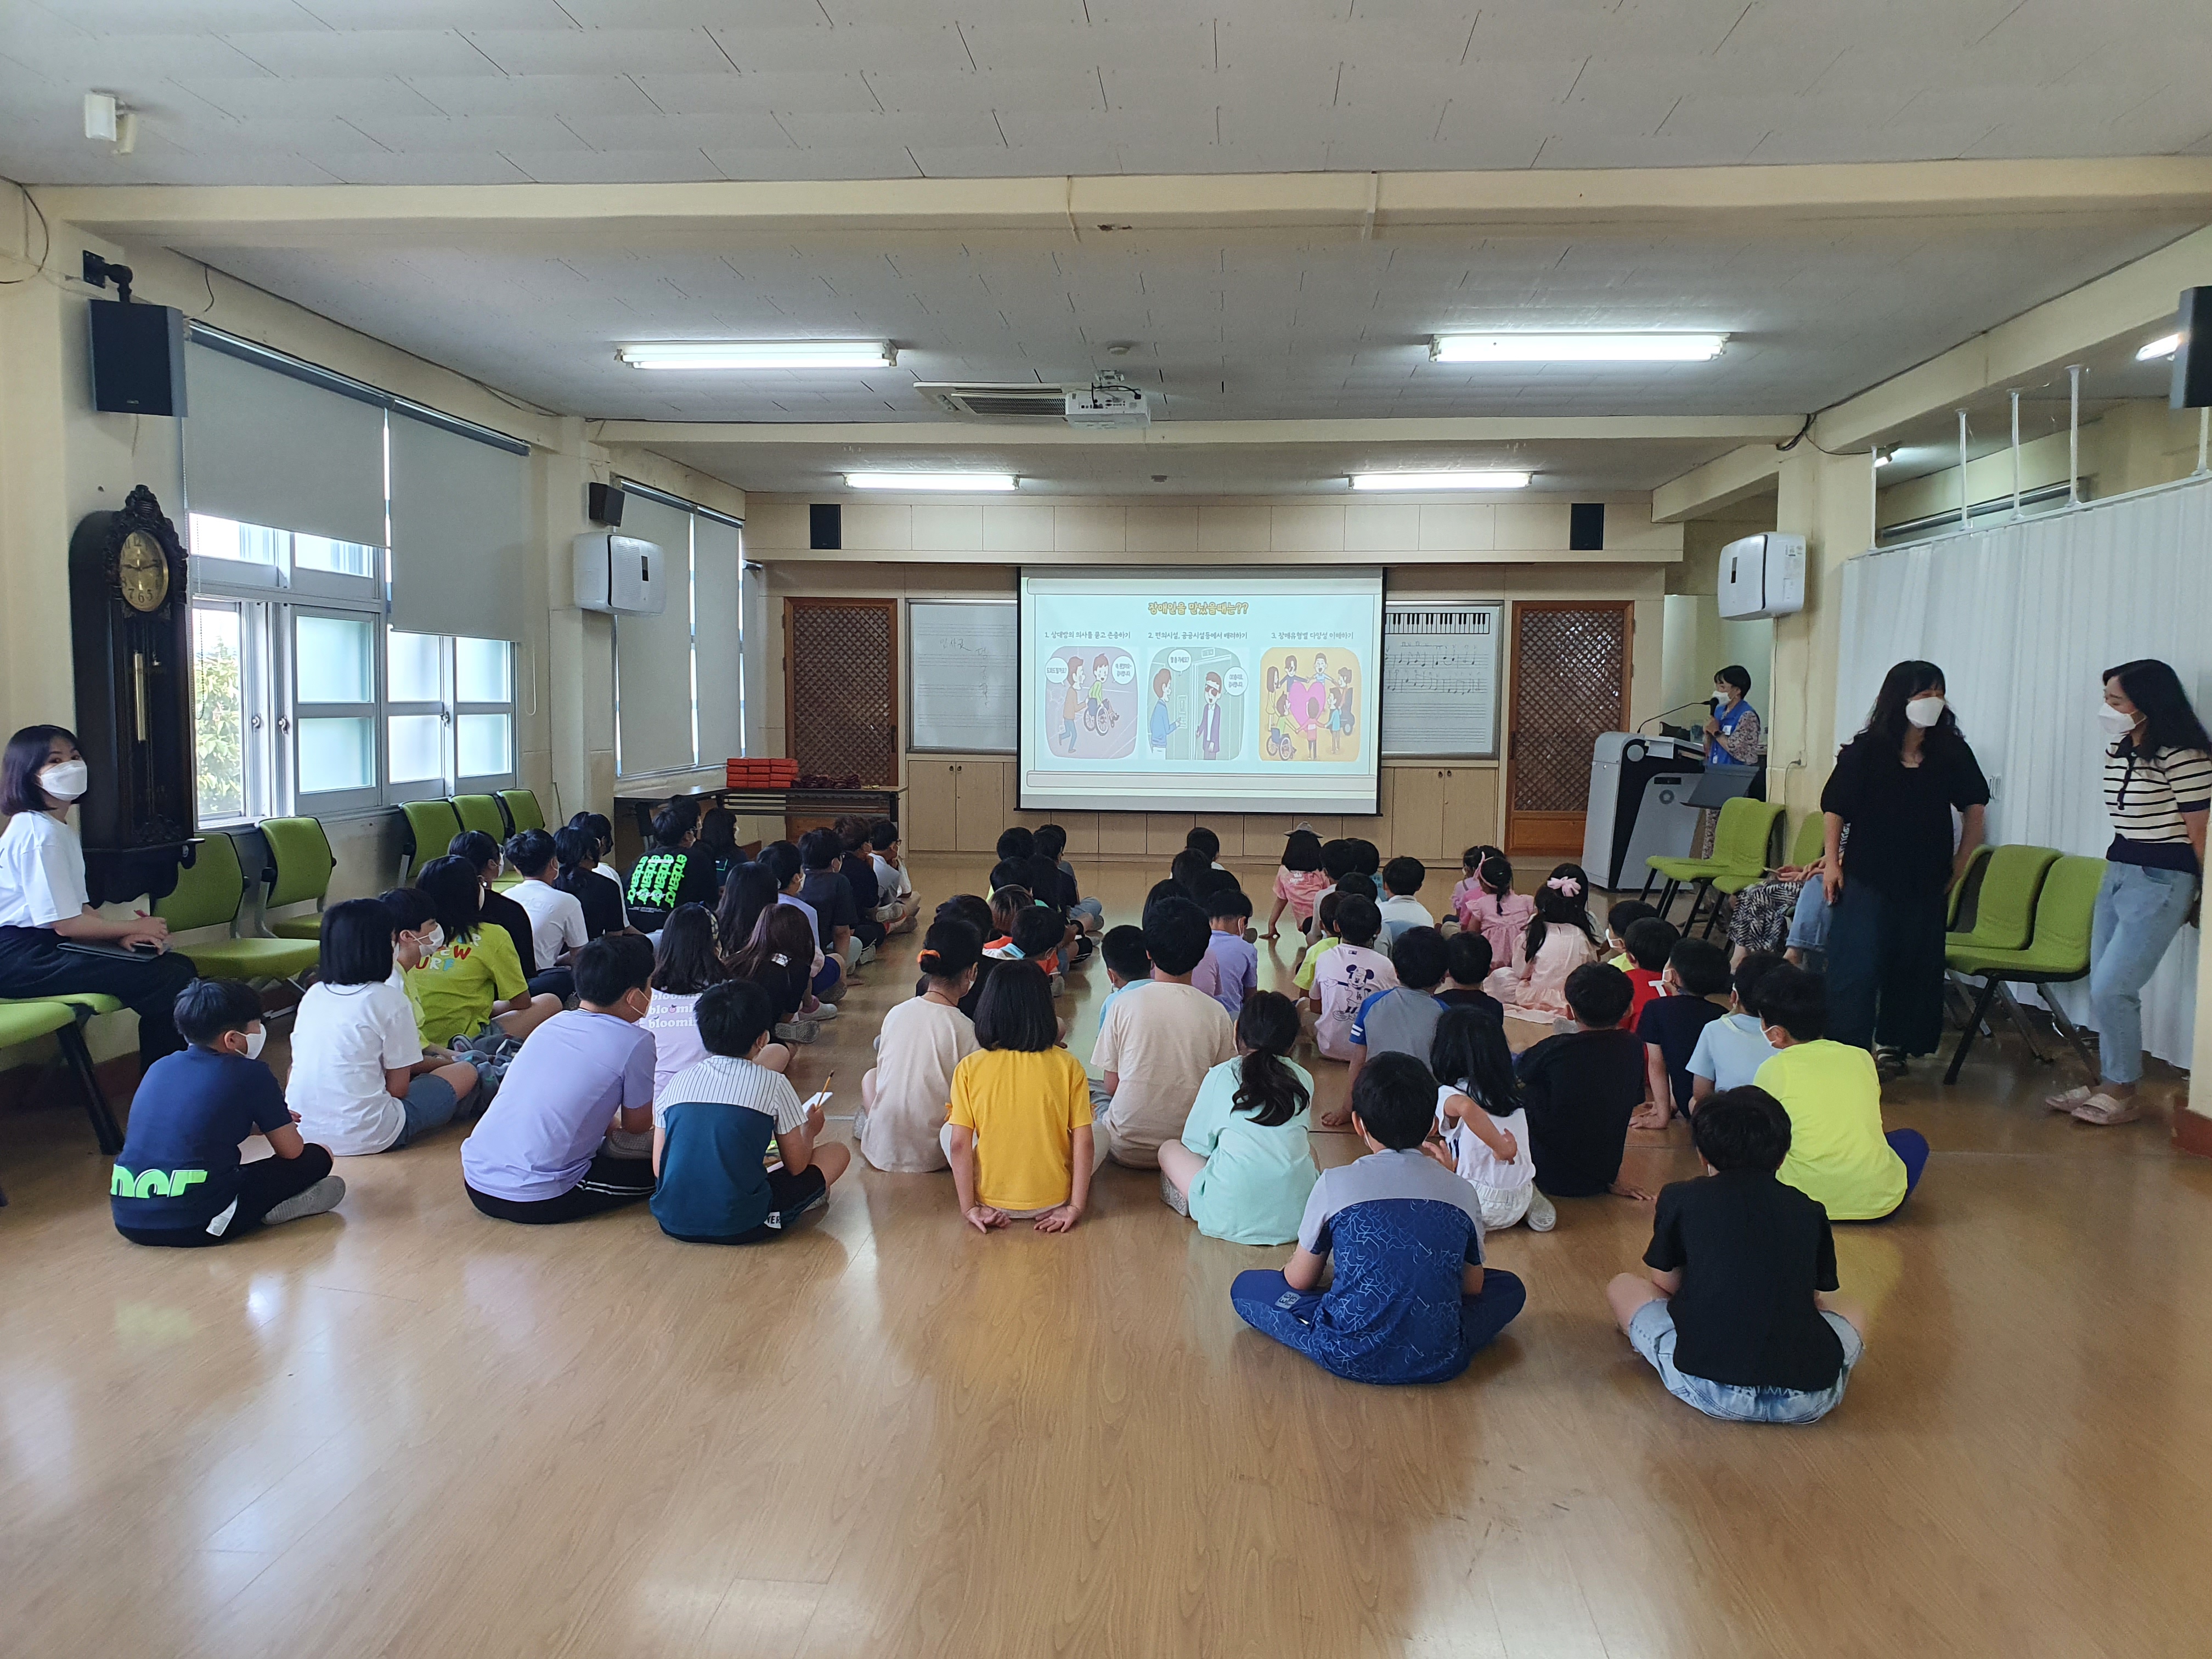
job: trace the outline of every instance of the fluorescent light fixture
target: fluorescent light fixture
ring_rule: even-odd
[[[1356,490],[1413,491],[1510,489],[1527,487],[1532,476],[1528,471],[1449,471],[1361,473],[1351,475],[1352,488]]]
[[[2135,355],[2137,362],[2148,362],[2172,356],[2177,353],[2182,342],[2182,336],[2179,332],[2165,335],[2149,342],[2139,349]]]
[[[629,343],[617,347],[617,360],[637,369],[744,370],[811,368],[880,368],[896,365],[896,349],[887,341],[832,341],[777,340],[770,341],[677,341]]]
[[[884,471],[846,473],[845,481],[851,489],[870,490],[954,492],[1006,492],[1017,489],[1017,475],[988,472]]]
[[[1435,336],[1431,347],[1431,360],[1439,362],[1700,362],[1720,356],[1729,336],[1715,333],[1528,333]]]

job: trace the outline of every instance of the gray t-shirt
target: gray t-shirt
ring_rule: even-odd
[[[1362,1003],[1350,1027],[1349,1042],[1367,1048],[1370,1057],[1382,1052],[1407,1052],[1427,1064],[1443,1008],[1430,991],[1401,987],[1373,994]]]

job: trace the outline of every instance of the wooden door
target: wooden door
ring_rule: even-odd
[[[785,600],[785,672],[790,751],[802,776],[821,776],[866,787],[896,787],[899,780],[898,696],[896,680],[896,600],[792,598]]]
[[[1594,742],[1599,733],[1626,729],[1632,660],[1633,606],[1632,602],[1521,601],[1515,605],[1507,780],[1506,849],[1509,854],[1571,858],[1582,852]]]
[[[1011,763],[986,758],[957,761],[953,764],[956,809],[956,847],[960,852],[989,854],[995,851],[998,836],[1007,826],[1006,784]]]
[[[1498,772],[1492,767],[1474,768],[1462,765],[1445,769],[1441,860],[1454,871],[1452,879],[1455,883],[1460,856],[1468,847],[1492,842],[1497,836]]]
[[[957,848],[955,782],[952,763],[932,757],[909,759],[905,821],[901,830],[909,849],[920,852],[951,852]]]

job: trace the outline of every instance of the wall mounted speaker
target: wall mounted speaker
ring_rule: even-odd
[[[1604,550],[1605,505],[1601,502],[1577,502],[1571,505],[1569,550],[1598,551]]]
[[[618,527],[622,523],[626,496],[624,491],[617,485],[593,482],[587,483],[587,516],[592,523],[610,527]]]
[[[814,550],[842,550],[842,507],[840,503],[814,503],[810,505],[810,548]]]
[[[2175,409],[2198,408],[2212,405],[2212,287],[2197,287],[2184,290],[2179,296],[2177,325],[2182,339],[2172,362],[2169,406]]]
[[[180,310],[146,304],[93,299],[89,301],[90,337],[94,408],[100,411],[180,416],[186,413],[184,363],[185,320]]]

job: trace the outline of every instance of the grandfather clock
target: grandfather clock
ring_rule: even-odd
[[[79,813],[90,896],[94,903],[118,902],[143,893],[161,897],[173,890],[195,832],[192,659],[185,549],[151,490],[135,486],[120,510],[96,512],[82,519],[71,540],[70,573],[78,736],[92,781]]]

